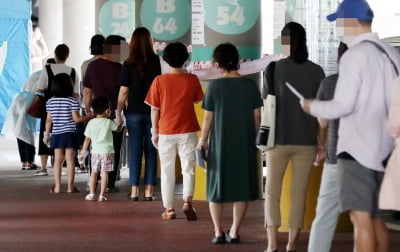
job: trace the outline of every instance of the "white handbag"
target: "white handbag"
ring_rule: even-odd
[[[276,62],[272,61],[267,67],[265,71],[265,79],[263,87],[263,96],[265,97],[261,115],[261,124],[256,139],[256,147],[262,151],[266,151],[272,149],[275,145],[275,138],[276,116],[276,97],[274,91],[274,82],[275,68]]]
[[[269,93],[264,101],[264,105],[262,109],[261,118],[261,125],[257,135],[256,142],[256,147],[262,151],[266,151],[272,149],[275,145],[275,138],[276,104],[276,96]]]

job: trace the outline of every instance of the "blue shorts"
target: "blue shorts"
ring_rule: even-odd
[[[69,132],[65,133],[57,134],[52,134],[51,137],[51,148],[55,149],[58,148],[71,148],[76,149],[78,148],[77,137],[75,132]]]

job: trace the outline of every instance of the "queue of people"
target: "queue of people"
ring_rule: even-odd
[[[144,201],[152,201],[157,180],[158,155],[160,162],[162,204],[164,209],[160,217],[164,220],[176,219],[177,214],[174,207],[175,166],[176,156],[180,157],[183,180],[183,213],[188,221],[196,221],[198,214],[193,205],[196,147],[207,160],[207,198],[214,231],[210,241],[214,244],[241,243],[240,232],[249,202],[258,199],[257,151],[255,147],[255,139],[261,120],[262,94],[254,81],[239,74],[239,52],[232,43],[221,43],[213,51],[213,62],[221,71],[223,76],[210,82],[204,94],[198,77],[187,72],[184,65],[189,56],[186,46],[179,42],[172,42],[165,48],[162,58],[169,66],[169,72],[161,74],[160,57],[155,53],[150,30],[140,26],[133,32],[129,45],[119,36],[111,35],[106,38],[96,34],[92,39],[93,58],[83,64],[82,70],[83,98],[79,96],[79,79],[74,69],[65,65],[70,49],[62,43],[55,50],[55,64],[46,65],[41,73],[33,76],[39,80],[29,90],[44,96],[39,139],[39,153],[42,163],[38,174],[47,174],[46,166],[48,155],[54,155],[54,185],[49,192],[58,194],[61,190],[61,166],[66,161],[68,174],[67,193],[80,192],[74,184],[75,157],[79,148],[78,161],[83,162],[89,155],[91,171],[89,192],[84,199],[91,201],[107,201],[106,193],[115,193],[120,191],[116,185],[122,139],[126,128],[128,134],[129,202],[141,199],[139,189],[142,166],[144,167]],[[329,252],[339,212],[348,211],[354,227],[354,250],[360,252],[385,252],[389,250],[388,234],[378,206],[378,195],[385,169],[383,162],[394,148],[394,136],[398,136],[399,121],[392,116],[390,122],[390,135],[386,128],[387,119],[397,108],[399,98],[391,95],[400,89],[394,85],[400,66],[400,55],[394,48],[378,39],[371,29],[373,11],[365,0],[343,0],[335,13],[327,16],[328,21],[336,21],[341,42],[338,48],[338,74],[326,77],[322,68],[309,60],[304,26],[295,22],[286,23],[281,32],[283,54],[287,55],[265,71],[264,93],[269,93],[268,87],[273,87],[277,105],[275,147],[268,151],[265,190],[265,221],[267,252],[279,251],[278,230],[281,225],[281,211],[280,206],[283,178],[290,160],[292,164],[292,176],[290,192],[289,230],[285,250],[293,252],[304,224],[305,202],[310,173],[314,163],[325,160],[315,219],[312,226],[308,251]],[[29,145],[20,147],[22,169],[33,169],[32,150],[32,135],[18,134],[18,145],[22,141]],[[223,223],[224,203],[233,203],[232,220],[228,227]],[[77,143],[76,122],[89,121],[83,133],[85,139],[82,144]],[[202,103],[204,117],[200,128],[194,108],[195,103]],[[305,97],[301,101],[284,85],[287,81]],[[100,194],[96,198],[96,186],[100,178],[101,182]],[[122,57],[123,48],[128,46],[130,54]],[[23,107],[33,98],[25,96]],[[80,98],[85,110],[81,115]],[[324,135],[325,128],[329,129],[327,140]],[[30,117],[22,118],[29,125]],[[20,132],[28,132],[25,126]]]

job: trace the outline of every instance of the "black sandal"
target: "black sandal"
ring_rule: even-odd
[[[212,240],[210,241],[214,244],[224,244],[226,242],[225,233],[222,233],[222,235],[218,237],[217,236],[213,236]]]
[[[76,187],[74,187],[72,191],[66,193],[78,193],[81,191]]]

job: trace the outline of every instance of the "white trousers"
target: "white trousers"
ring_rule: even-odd
[[[194,193],[195,177],[195,150],[197,143],[197,133],[193,131],[193,133],[166,135],[159,135],[158,146],[158,151],[160,159],[161,175],[161,194],[164,208],[173,208],[174,193],[176,176],[175,171],[175,167],[176,155],[178,154],[180,159],[183,179],[183,200],[187,200],[188,197],[192,197]]]
[[[322,176],[316,211],[316,215],[311,227],[311,229],[308,246],[308,252],[329,252],[331,249],[331,245],[334,235],[339,214],[339,204],[338,183],[337,164],[331,164],[325,163],[324,166]]]

